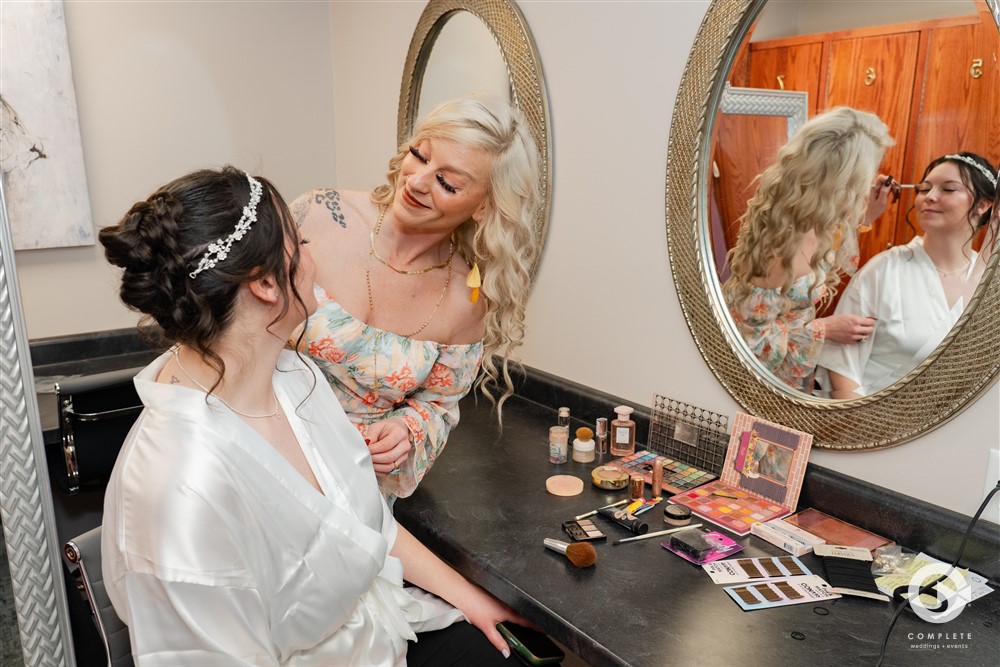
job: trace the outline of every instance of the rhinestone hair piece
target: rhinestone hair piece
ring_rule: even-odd
[[[214,268],[218,263],[226,259],[233,244],[243,238],[257,219],[257,207],[260,201],[263,190],[261,183],[246,173],[250,186],[250,198],[248,203],[243,209],[242,215],[233,232],[226,238],[220,238],[209,244],[207,249],[200,259],[196,269],[188,274],[193,280],[200,273],[205,270]]]
[[[946,159],[960,161],[973,167],[980,171],[995,188],[997,184],[997,176],[992,171],[973,159],[967,156],[956,154],[951,154],[943,156]]]

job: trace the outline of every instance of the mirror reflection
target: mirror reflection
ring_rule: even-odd
[[[437,37],[425,67],[419,93],[417,117],[422,117],[443,101],[475,93],[498,96],[510,100],[510,80],[506,63],[496,41],[485,24],[471,12],[454,12],[447,20]]]
[[[1000,105],[996,59],[1000,36],[983,2],[916,3],[908,7],[905,22],[899,22],[899,2],[772,2],[768,3],[736,55],[727,80],[729,86],[803,92],[812,119],[840,105],[873,113],[891,136],[874,163],[842,160],[819,142],[812,149],[819,172],[810,172],[803,145],[793,160],[785,121],[764,107],[759,116],[731,116],[721,110],[715,122],[708,196],[711,244],[717,274],[734,325],[752,354],[783,387],[819,397],[852,398],[877,392],[899,380],[931,354],[963,312],[982,275],[992,238],[984,243],[1000,153],[1000,137],[979,119],[995,117]],[[779,166],[778,154],[795,162]]]

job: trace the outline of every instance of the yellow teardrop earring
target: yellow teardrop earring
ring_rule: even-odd
[[[472,268],[469,273],[466,280],[466,285],[471,289],[470,300],[471,303],[476,303],[479,297],[481,284],[481,277],[477,262],[474,260]]]
[[[470,298],[470,303],[477,303],[479,297],[481,285],[481,275],[475,257],[475,251],[473,247],[473,265],[466,279],[466,285],[471,289]],[[478,232],[478,222],[473,235],[473,246],[475,245],[475,238]]]

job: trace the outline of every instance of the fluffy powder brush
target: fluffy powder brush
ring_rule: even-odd
[[[550,549],[563,554],[578,568],[584,568],[592,566],[596,563],[597,557],[596,551],[592,545],[585,542],[569,543],[549,538],[544,539],[544,545]]]

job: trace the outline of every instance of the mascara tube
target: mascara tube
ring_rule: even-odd
[[[617,507],[603,507],[598,509],[598,514],[607,518],[622,526],[636,535],[642,535],[649,531],[649,525],[627,512],[623,508]]]

